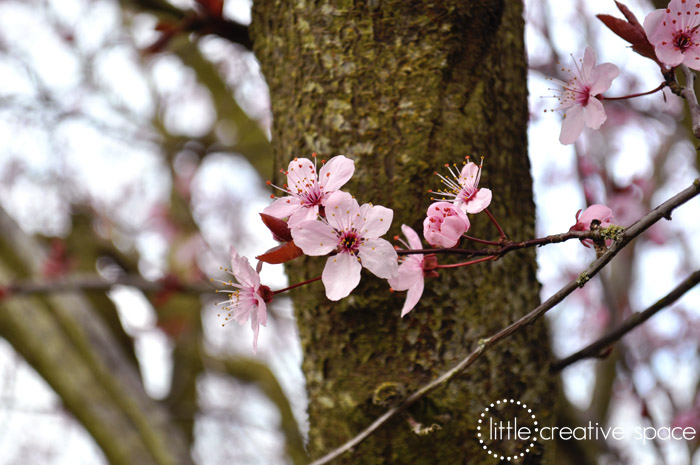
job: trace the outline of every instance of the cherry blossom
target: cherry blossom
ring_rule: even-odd
[[[683,64],[695,70],[700,70],[700,33],[697,29],[700,25],[700,5],[699,1],[671,0],[666,9],[658,9],[646,16],[643,26],[649,41],[654,47],[657,58],[667,66],[673,67]]]
[[[260,324],[266,326],[267,315],[266,304],[272,301],[273,295],[269,287],[260,284],[259,274],[251,266],[247,258],[239,255],[233,246],[231,249],[231,270],[223,269],[234,277],[237,283],[231,281],[211,280],[236,289],[228,294],[228,300],[215,304],[222,305],[226,313],[217,315],[224,317],[224,324],[233,320],[242,326],[249,318],[254,335],[253,344],[253,351],[256,352]]]
[[[359,206],[358,202],[349,194],[341,191],[336,191],[328,196],[325,206],[325,219],[300,222],[291,229],[294,242],[306,255],[321,256],[336,252],[328,258],[322,274],[322,279],[328,299],[336,301],[348,296],[359,283],[361,275],[361,268],[364,267],[380,278],[388,279],[394,277],[398,271],[397,254],[391,244],[380,237],[388,231],[393,218],[393,211],[385,207],[366,204]]]
[[[340,155],[332,158],[322,166],[317,178],[315,162],[305,158],[295,158],[290,163],[286,172],[287,176],[287,184],[281,190],[290,195],[275,200],[271,205],[264,209],[263,213],[282,219],[289,218],[288,222],[291,227],[304,221],[315,220],[319,212],[320,206],[325,206],[329,195],[341,188],[354,174],[354,161]]]
[[[550,78],[555,83],[559,85],[562,89],[549,89],[559,93],[556,97],[559,101],[560,105],[552,110],[565,110],[560,136],[560,142],[566,145],[574,143],[581,133],[585,125],[592,129],[599,129],[607,117],[601,101],[601,94],[610,88],[612,81],[620,74],[617,66],[611,63],[603,63],[596,66],[596,55],[592,48],[586,47],[581,65],[575,62],[575,73],[569,69],[565,70],[571,75],[570,79],[566,82]]]
[[[456,173],[456,165],[445,165],[450,172],[451,178],[436,173],[445,187],[445,189],[438,190],[437,193],[443,196],[443,201],[453,202],[456,207],[462,210],[462,212],[474,214],[482,211],[487,208],[490,203],[492,198],[492,194],[491,190],[483,188],[478,188],[483,164],[483,157],[480,165],[470,162],[466,163],[459,174]]]
[[[427,216],[423,223],[424,229],[423,234],[425,238],[431,245],[439,247],[453,247],[459,242],[461,237],[470,227],[470,223],[465,213],[451,203],[442,201],[433,203],[427,210]]]
[[[594,204],[584,210],[579,210],[576,214],[576,224],[569,229],[572,231],[590,231],[593,221],[599,221],[599,228],[606,228],[611,225],[614,219],[612,210],[607,206],[598,204]],[[586,247],[590,247],[593,242],[589,239],[585,239],[581,241]]]
[[[421,298],[424,288],[424,254],[411,254],[401,257],[401,262],[398,268],[398,274],[388,281],[393,290],[400,291],[408,290],[405,302],[401,312],[401,317],[403,317],[411,311]],[[418,234],[411,228],[402,224],[401,229],[409,244],[404,243],[407,249],[421,249],[422,245]]]

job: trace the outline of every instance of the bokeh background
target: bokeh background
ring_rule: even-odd
[[[190,350],[204,351],[208,357],[246,360],[252,357],[250,328],[220,324],[209,277],[224,278],[218,267],[227,266],[229,244],[250,258],[276,245],[256,216],[270,201],[264,181],[273,175],[272,155],[268,142],[271,119],[268,91],[252,51],[214,30],[183,28],[188,18],[206,16],[213,2],[84,0],[0,0],[0,210],[17,228],[0,233],[31,236],[42,253],[37,279],[60,284],[68,278],[98,276],[109,282],[131,276],[143,279],[131,286],[116,284],[107,292],[123,331],[131,340],[147,394],[167,404],[178,400],[179,383],[194,371],[193,454],[197,464],[285,464],[285,438],[279,428],[285,414],[255,382],[224,373],[205,363],[195,369],[180,363]],[[614,62],[622,72],[607,95],[616,96],[653,89],[663,80],[654,62],[637,55],[594,17],[601,12],[621,17],[613,2],[527,0],[526,11],[531,107],[530,146],[540,236],[566,231],[574,224],[576,210],[598,202],[612,207],[619,224],[626,226],[698,178],[698,142],[691,138],[682,100],[667,91],[632,100],[604,103],[609,119],[600,131],[587,130],[573,147],[557,142],[562,115],[543,111],[556,105],[548,76],[567,78],[560,70],[582,56],[586,45],[595,48],[599,62]],[[581,362],[562,371],[563,402],[560,423],[575,426],[591,421],[617,427],[689,425],[700,431],[700,292],[694,290],[623,340],[607,360]],[[579,349],[633,313],[649,306],[700,265],[700,202],[696,199],[676,211],[672,220],[653,227],[602,274],[548,315],[555,356],[562,357]],[[93,440],[62,406],[61,400],[4,338],[0,341],[0,464],[99,464],[107,461]],[[276,298],[268,327],[261,330],[256,360],[266,364],[279,382],[303,435],[306,429],[304,381],[300,369],[301,354],[289,301]],[[699,442],[660,441],[643,445],[632,440],[585,445],[595,464],[700,464]],[[594,257],[593,251],[571,242],[537,250],[544,299],[577,275]],[[221,18],[232,23],[249,24],[251,3],[241,0],[225,0]],[[264,266],[263,281],[274,289],[287,285],[282,267]],[[187,298],[203,311],[178,304],[179,292],[162,283],[187,284]],[[626,2],[641,21],[655,6],[642,0]],[[154,293],[148,283],[164,288]]]

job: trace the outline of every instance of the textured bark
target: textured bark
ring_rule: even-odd
[[[511,1],[354,1],[287,2],[263,0],[256,2],[251,30],[256,52],[270,88],[273,117],[272,141],[279,165],[285,168],[291,156],[308,156],[314,151],[324,158],[343,153],[356,161],[356,175],[346,188],[362,203],[371,202],[395,209],[390,238],[403,222],[419,229],[430,199],[426,190],[441,187],[433,172],[447,163],[460,163],[466,155],[486,157],[482,184],[495,192],[491,210],[512,238],[534,238],[534,209],[526,135],[528,118],[522,4]],[[411,391],[463,357],[477,342],[532,309],[538,301],[534,251],[526,251],[492,263],[442,272],[439,279],[429,281],[419,306],[405,319],[398,318],[404,295],[388,293],[388,284],[364,272],[361,286],[339,303],[328,302],[321,285],[305,288],[293,295],[304,354],[303,368],[309,392],[310,452],[314,458],[352,437],[384,410],[371,400],[389,391]],[[344,459],[346,463],[380,464],[493,463],[493,458],[479,449],[475,431],[478,415],[490,401],[510,396],[533,405],[539,418],[548,423],[556,396],[553,379],[547,375],[550,354],[545,326],[540,321],[492,351],[460,378],[410,410],[412,417],[425,425],[441,423],[442,429],[424,437],[411,433],[405,416],[377,432]],[[292,282],[320,275],[325,260],[313,258],[289,267]],[[472,221],[474,235],[496,238],[498,233],[481,214]],[[538,449],[530,454],[527,463],[544,463],[548,452]]]

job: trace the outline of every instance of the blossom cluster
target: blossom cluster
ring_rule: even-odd
[[[666,8],[653,11],[646,16],[642,26],[622,4],[617,4],[628,19],[633,18],[626,23],[619,20],[606,21],[605,14],[601,18],[613,31],[632,44],[634,50],[658,63],[664,73],[682,64],[694,70],[700,70],[700,2],[685,0],[671,0]],[[551,90],[557,93],[553,96],[560,102],[552,111],[565,111],[559,140],[563,144],[572,144],[578,139],[585,126],[595,130],[600,128],[607,118],[602,102],[607,98],[602,95],[611,87],[613,81],[620,73],[619,67],[611,63],[596,64],[596,53],[592,48],[586,47],[582,60],[574,61],[574,69],[562,68],[569,76],[565,81],[553,78],[548,78],[559,87]],[[658,88],[646,93],[612,98],[617,100],[640,96],[660,90],[666,83]]]
[[[423,253],[422,243],[417,233],[407,225],[400,226],[407,241],[395,237],[404,247],[402,256],[383,236],[390,230],[394,212],[387,207],[366,203],[361,205],[350,193],[340,190],[354,174],[354,162],[341,154],[324,163],[318,173],[314,153],[314,161],[304,158],[293,158],[285,172],[288,182],[278,189],[287,194],[277,199],[261,213],[263,221],[282,244],[259,256],[257,270],[231,247],[231,269],[226,269],[236,280],[217,281],[234,289],[220,305],[225,309],[223,322],[235,321],[241,325],[250,322],[254,334],[253,347],[256,351],[260,324],[266,326],[268,305],[276,294],[319,279],[323,282],[327,298],[334,301],[345,298],[359,285],[362,267],[381,279],[387,280],[391,290],[408,292],[400,317],[407,315],[418,303],[423,293],[426,277],[437,277],[440,267],[435,253]],[[431,246],[441,248],[457,247],[470,227],[469,215],[486,211],[492,200],[492,190],[479,187],[484,161],[477,165],[467,158],[461,170],[457,171],[456,165],[447,165],[449,176],[437,175],[444,187],[432,193],[441,196],[428,207],[423,224],[423,236]],[[259,273],[263,263],[284,263],[301,255],[327,257],[321,277],[273,292],[261,283]],[[612,220],[612,214],[607,207],[597,205],[577,214],[577,222],[571,230],[589,230],[593,221],[605,228]],[[445,265],[452,268],[472,263]]]

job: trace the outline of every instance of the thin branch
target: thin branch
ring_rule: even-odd
[[[684,88],[681,92],[681,96],[686,100],[689,110],[693,133],[697,139],[700,139],[700,106],[697,99],[694,88],[695,73],[685,65],[680,66],[684,74],[686,81]]]
[[[460,374],[471,365],[487,350],[520,329],[534,322],[578,288],[582,287],[601,270],[631,241],[662,218],[670,219],[672,211],[700,193],[700,179],[696,179],[691,186],[660,205],[627,229],[611,247],[588,267],[577,279],[571,281],[539,306],[520,319],[490,337],[479,341],[476,348],[456,365],[431,382],[425,385],[388,410],[360,433],[336,449],[311,463],[310,465],[323,465],[351,450],[392,418],[420,399],[446,384]]]
[[[599,356],[601,352],[612,344],[618,341],[625,335],[649,319],[661,310],[668,307],[700,282],[700,269],[692,274],[665,296],[645,310],[635,314],[624,321],[619,327],[577,352],[552,364],[551,369],[554,372],[560,371],[566,367],[586,358],[595,357]]]
[[[496,256],[501,257],[511,251],[524,248],[528,248],[563,242],[573,239],[577,239],[581,240],[586,239],[599,240],[604,239],[603,233],[605,229],[600,230],[586,231],[571,231],[567,232],[524,241],[504,241],[500,247],[480,249],[447,248],[429,249],[401,249],[397,250],[397,255],[424,254],[446,254],[476,256]],[[471,241],[476,238],[468,237]]]
[[[204,294],[213,292],[215,288],[207,284],[185,284],[180,282],[175,278],[167,278],[157,281],[149,281],[139,276],[125,275],[112,280],[108,280],[96,275],[91,274],[87,275],[76,275],[72,277],[50,281],[17,281],[4,286],[0,284],[0,298],[5,297],[33,294],[43,294],[62,293],[78,291],[83,292],[107,292],[117,285],[121,285],[136,288],[146,292],[153,292],[170,291],[191,294]]]

